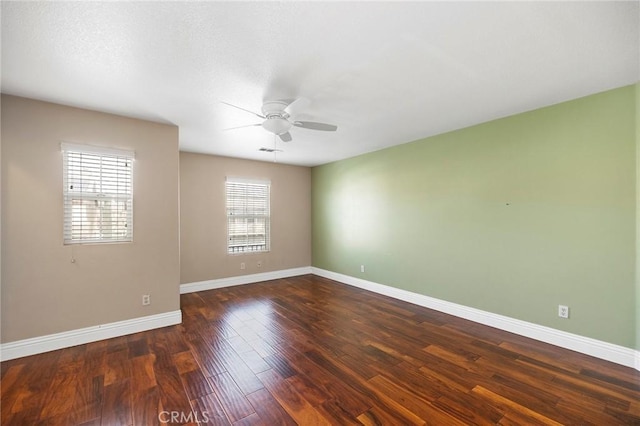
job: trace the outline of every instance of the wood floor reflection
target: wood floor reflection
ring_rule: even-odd
[[[311,275],[182,295],[183,324],[2,363],[1,424],[6,425],[152,425],[156,424],[267,425],[363,424],[368,425],[570,424],[591,425],[640,424],[640,373],[634,370]]]

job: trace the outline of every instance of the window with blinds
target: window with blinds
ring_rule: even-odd
[[[228,236],[227,249],[229,254],[270,251],[270,182],[233,178],[226,178],[226,201]]]
[[[134,152],[124,151],[82,145],[62,144],[63,157],[64,244],[86,243],[129,242],[133,240],[133,170]]]

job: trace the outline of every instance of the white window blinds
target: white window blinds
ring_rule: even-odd
[[[62,147],[63,154],[64,216],[64,244],[82,243],[123,242],[132,241],[133,233],[133,168],[134,152],[90,146],[67,144],[63,142]]]
[[[270,251],[270,182],[243,179],[239,178],[226,178],[226,200],[228,233],[227,248],[229,254]]]

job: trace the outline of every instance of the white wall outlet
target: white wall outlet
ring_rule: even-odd
[[[569,307],[564,305],[559,305],[558,308],[558,316],[562,318],[569,318]]]
[[[365,271],[365,267],[364,265],[360,265],[360,270],[363,274]]]
[[[240,268],[241,270],[245,270],[246,269],[246,265],[245,262],[241,262],[240,264]]]
[[[262,261],[258,260],[260,261],[257,261],[257,268],[261,268],[262,266]]]
[[[149,305],[151,304],[150,295],[148,294],[144,294],[146,295],[142,295],[142,305],[144,306]]]

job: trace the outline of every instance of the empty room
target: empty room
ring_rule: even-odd
[[[306,2],[292,1],[78,2],[2,1],[1,5],[0,226],[0,424],[10,425],[639,425],[640,417],[640,1],[509,2]]]

